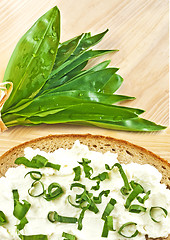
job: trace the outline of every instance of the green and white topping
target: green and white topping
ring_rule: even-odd
[[[5,177],[0,178],[0,239],[7,240],[57,240],[61,239],[70,240],[81,240],[90,239],[97,240],[101,239],[116,240],[123,240],[128,238],[144,240],[146,235],[153,238],[160,237],[167,237],[169,233],[170,217],[170,192],[164,184],[160,184],[161,174],[152,166],[147,164],[141,165],[134,163],[125,165],[118,162],[117,155],[109,152],[103,154],[95,151],[89,151],[87,146],[81,145],[77,140],[72,149],[59,149],[52,153],[46,153],[38,149],[34,150],[30,148],[25,148],[25,157],[19,158],[14,162],[20,166],[8,169]]]

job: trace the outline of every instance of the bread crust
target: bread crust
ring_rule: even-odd
[[[118,159],[120,163],[126,163],[135,162],[141,164],[150,164],[157,168],[162,174],[162,178],[161,182],[165,184],[170,190],[170,175],[169,177],[170,169],[170,164],[165,159],[161,158],[157,155],[146,149],[136,145],[124,140],[116,139],[111,137],[95,135],[87,134],[61,134],[59,135],[50,135],[43,137],[37,138],[26,142],[14,147],[5,153],[0,157],[0,177],[4,175],[8,168],[15,167],[14,162],[17,157],[21,157],[24,153],[24,149],[27,147],[31,147],[34,149],[38,148],[41,150],[48,152],[52,152],[59,148],[71,148],[76,140],[78,140],[83,144],[87,145],[91,151],[92,150],[102,152],[110,151],[118,154]],[[157,238],[154,240],[162,240],[166,238]],[[170,235],[165,239],[170,240]],[[146,239],[152,239],[146,237]]]

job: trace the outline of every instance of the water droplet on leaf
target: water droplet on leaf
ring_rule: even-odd
[[[50,52],[52,54],[54,54],[55,53],[53,49],[51,49]]]
[[[53,32],[52,35],[55,36],[57,35],[56,32]]]

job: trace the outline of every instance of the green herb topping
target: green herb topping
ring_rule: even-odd
[[[30,162],[28,159],[24,157],[20,157],[15,160],[15,164],[20,165],[22,164],[26,166],[26,167],[33,168],[39,168],[48,167],[52,168],[56,170],[60,170],[61,165],[55,164],[48,162],[48,160],[44,157],[40,155],[36,155],[35,158],[34,156]],[[31,177],[32,175],[33,171],[32,173],[31,171]],[[40,175],[41,177],[41,174]]]
[[[134,225],[138,225],[136,223],[132,222],[128,222],[124,224],[119,228],[118,233],[122,236],[126,238],[132,238],[137,236],[139,232],[138,231],[137,229],[131,236],[127,236],[122,233],[125,227],[126,228],[128,226]]]
[[[157,223],[161,222],[161,220],[154,219],[156,218],[154,217],[153,216],[155,211],[162,210],[164,214],[165,219],[168,214],[167,210],[165,208],[157,206],[154,207],[151,207],[149,213],[152,220]]]
[[[1,210],[0,212],[0,226],[5,225],[3,224],[7,223],[7,219],[5,215]]]
[[[24,228],[25,224],[29,223],[28,222],[25,216],[29,209],[30,209],[31,205],[30,203],[25,200],[24,199],[22,204],[19,200],[19,196],[18,191],[17,189],[14,190],[12,190],[14,202],[14,209],[13,214],[19,221],[20,219],[20,224],[17,225],[17,229],[20,230],[22,230]]]

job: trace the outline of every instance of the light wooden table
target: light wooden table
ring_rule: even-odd
[[[111,59],[111,65],[121,68],[118,73],[124,77],[124,82],[118,93],[135,96],[136,100],[123,103],[122,105],[145,109],[146,111],[142,116],[147,119],[166,126],[169,124],[168,97],[169,92],[168,81],[168,0],[123,0],[107,0],[103,1],[99,0],[69,0],[65,1],[53,0],[21,0],[0,0],[0,81],[2,81],[4,72],[8,61],[13,50],[18,40],[24,33],[35,21],[40,16],[53,6],[57,5],[61,11],[62,21],[62,31],[61,41],[65,40],[84,32],[100,33],[109,27],[109,31],[101,43],[98,44],[97,49],[119,49],[120,51],[114,54],[110,54],[100,59]],[[34,127],[14,127],[5,132],[0,135],[0,155],[13,146],[30,139],[50,134],[69,133],[87,133],[105,135],[125,139],[149,149],[170,161],[170,128],[164,131],[157,133],[136,133],[116,131],[91,127],[61,125],[45,125]],[[95,59],[90,62],[89,67],[99,62],[99,59]]]

